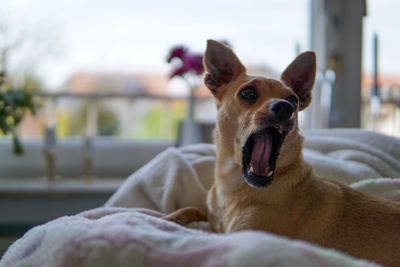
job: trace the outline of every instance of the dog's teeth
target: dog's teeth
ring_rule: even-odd
[[[253,173],[254,171],[253,167],[250,165],[250,167],[248,171],[249,173]]]
[[[268,176],[271,176],[273,173],[273,171],[270,171],[268,174]]]
[[[282,127],[276,126],[275,125],[275,129],[281,134],[283,133],[283,131]]]

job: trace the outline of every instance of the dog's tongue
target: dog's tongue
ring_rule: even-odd
[[[255,143],[253,149],[251,157],[250,166],[250,172],[251,172],[259,176],[263,176],[267,177],[269,172],[269,161],[271,153],[272,147],[272,136],[268,132],[264,131],[264,132],[258,134],[254,136]]]

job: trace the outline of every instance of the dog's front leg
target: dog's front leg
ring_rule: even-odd
[[[191,223],[193,222],[204,221],[208,221],[206,215],[201,211],[197,208],[193,207],[185,207],[167,215],[162,218],[164,219],[175,222],[182,225],[186,225]]]

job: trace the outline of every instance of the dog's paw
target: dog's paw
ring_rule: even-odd
[[[207,221],[207,216],[202,212],[196,208],[192,207],[187,207],[178,210],[163,217],[163,219],[171,221],[182,225],[186,225],[193,222],[202,221]]]
[[[168,215],[167,215],[163,217],[162,218],[162,219],[172,222],[182,225],[185,225],[184,220],[183,222],[182,218],[179,217],[181,216],[170,216],[175,214],[170,214]]]

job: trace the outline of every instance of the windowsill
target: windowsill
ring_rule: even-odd
[[[53,181],[51,181],[44,177],[40,178],[0,178],[0,195],[4,196],[7,195],[17,195],[21,194],[25,195],[62,194],[111,194],[117,190],[124,180],[124,178],[92,178],[88,179],[80,178],[58,178]]]

